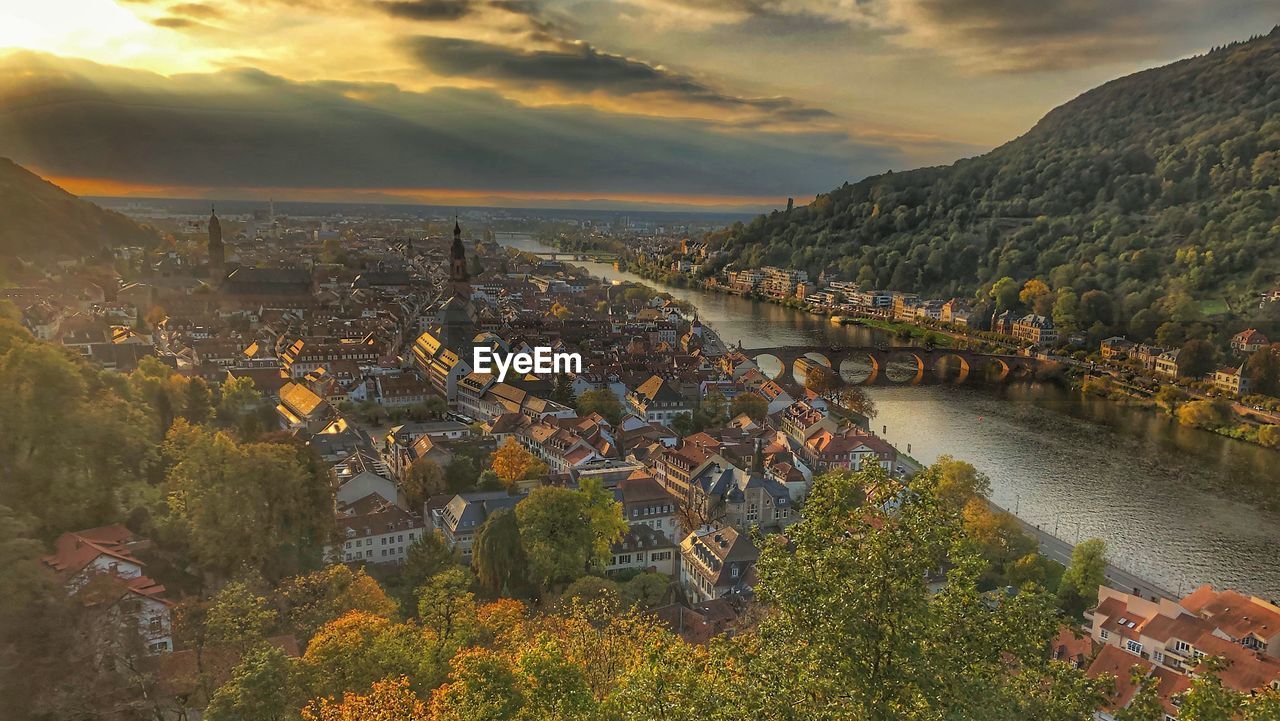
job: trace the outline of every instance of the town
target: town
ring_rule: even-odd
[[[23,268],[20,282],[0,292],[35,341],[65,348],[95,367],[159,394],[173,424],[163,448],[193,480],[168,488],[171,519],[124,517],[106,526],[65,529],[41,560],[44,572],[94,614],[86,638],[141,660],[136,675],[160,718],[235,718],[234,704],[212,691],[241,677],[242,636],[197,641],[181,629],[196,606],[206,614],[257,609],[232,549],[204,550],[196,535],[175,542],[174,517],[202,533],[257,533],[257,526],[223,526],[261,518],[236,507],[249,491],[200,496],[227,519],[199,519],[181,498],[199,485],[198,454],[274,436],[295,444],[324,481],[328,496],[311,502],[328,515],[312,536],[326,569],[301,578],[294,594],[323,593],[325,584],[375,582],[410,594],[471,587],[471,573],[478,593],[531,604],[619,597],[691,646],[706,646],[758,623],[761,551],[806,517],[818,478],[854,474],[878,480],[876,512],[891,515],[909,499],[911,478],[934,473],[875,433],[865,396],[814,368],[803,378],[771,375],[741,348],[724,342],[690,307],[642,284],[601,282],[568,262],[521,253],[495,242],[493,229],[449,216],[399,220],[290,216],[271,208],[166,219],[174,229],[161,249],[119,247],[108,261],[72,257],[50,268]],[[1064,614],[1048,653],[1093,678],[1112,681],[1097,714],[1107,720],[1133,703],[1157,703],[1174,719],[1207,657],[1221,663],[1215,682],[1244,697],[1280,688],[1280,608],[1263,599],[1205,585],[1180,598],[1119,584],[1096,541],[1079,543],[1065,568],[1037,553],[1037,543],[1010,514],[989,505],[971,466],[949,458],[936,468],[946,483],[967,488],[956,500],[992,567],[981,587],[992,604],[1025,581],[1058,586]],[[954,341],[1090,364],[1080,338],[1061,339],[1050,317],[1005,309],[983,333],[971,303],[930,300],[769,267],[726,272],[705,282],[732,292],[792,301],[834,318],[918,324]],[[1093,365],[1184,378],[1178,353],[1107,336]],[[337,621],[322,619],[308,630],[267,639],[280,657],[309,660]],[[1214,386],[1236,398],[1248,394],[1245,356],[1271,347],[1256,330],[1231,339],[1239,357],[1234,379],[1214,377]],[[707,248],[683,238],[668,241],[680,256],[673,270],[696,273]],[[428,577],[411,578],[433,554],[442,561]],[[438,611],[421,595],[422,613]]]

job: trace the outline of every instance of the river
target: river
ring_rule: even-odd
[[[878,409],[872,428],[925,464],[944,454],[969,461],[991,478],[993,501],[1070,542],[1093,536],[1107,541],[1111,563],[1178,594],[1206,583],[1280,600],[1280,453],[1181,425],[1160,413],[1081,395],[1053,385],[1024,383],[1001,386],[874,387],[868,390]],[[825,318],[768,303],[694,289],[663,287],[665,292],[698,308],[699,315],[725,342],[751,348],[799,344],[866,344],[875,332],[863,327],[831,325]],[[575,262],[598,277],[660,285],[602,263]],[[500,239],[504,245],[527,251],[554,250],[529,238]]]

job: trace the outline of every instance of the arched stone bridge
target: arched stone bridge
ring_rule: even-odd
[[[739,351],[756,361],[757,367],[765,357],[771,356],[781,363],[781,369],[775,379],[789,380],[788,371],[793,371],[800,381],[812,366],[819,364],[838,371],[846,360],[863,364],[864,379],[850,381],[844,373],[845,381],[860,385],[914,385],[940,383],[963,383],[970,380],[982,379],[1000,382],[1033,376],[1046,362],[1031,356],[985,353],[963,349],[908,347],[838,346],[819,348],[808,346],[784,346],[780,347],[744,349]],[[915,373],[909,377],[905,373],[891,379],[888,369],[890,364],[899,364],[907,369],[914,365]]]

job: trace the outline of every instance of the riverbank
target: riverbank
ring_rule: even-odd
[[[1195,397],[1175,386],[1165,386],[1161,389],[1173,389],[1162,397],[1141,387],[1125,383],[1109,375],[1086,375],[1076,387],[1081,393],[1107,399],[1109,401],[1147,410],[1172,418],[1182,425],[1259,446],[1269,450],[1280,450],[1280,425],[1257,423],[1238,411],[1239,405],[1222,398]]]
[[[991,479],[991,501],[1007,508],[1019,508],[1023,521],[1050,530],[1061,525],[1065,539],[1103,538],[1114,564],[1178,594],[1207,583],[1269,598],[1280,598],[1280,567],[1257,563],[1260,558],[1280,557],[1280,510],[1274,451],[1180,425],[1166,415],[1087,395],[1067,387],[1045,383],[868,387],[867,392],[878,408],[873,424],[893,446],[906,450],[922,464],[931,464],[943,455],[968,460]],[[701,320],[729,344],[749,349],[793,345],[878,345],[893,342],[883,330],[866,326],[833,324],[827,318],[777,304],[689,287],[671,286],[602,264],[577,263],[605,282],[644,282],[696,306]],[[518,250],[540,251],[547,248],[529,239],[503,241]]]

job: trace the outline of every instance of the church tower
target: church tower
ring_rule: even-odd
[[[446,290],[441,295],[447,296],[439,309],[438,317],[445,346],[460,354],[469,354],[473,342],[475,331],[474,311],[471,304],[471,289],[465,248],[461,236],[461,229],[456,218],[450,255],[450,284],[453,292]]]
[[[461,236],[461,229],[455,217],[455,226],[453,230],[453,240],[451,250],[451,263],[450,278],[454,295],[469,300],[471,296],[471,289],[465,249]]]
[[[215,278],[220,279],[225,268],[225,250],[222,238],[222,231],[219,219],[216,215],[216,211],[211,205],[211,215],[208,222],[208,249],[210,269]]]

